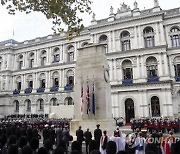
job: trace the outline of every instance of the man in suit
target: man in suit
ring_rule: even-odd
[[[84,136],[86,145],[86,153],[88,154],[89,153],[88,148],[89,150],[89,144],[92,139],[92,135],[90,131],[89,132],[89,128],[86,129],[88,130],[84,132]]]
[[[62,133],[62,128],[61,127],[57,129],[56,132],[56,145],[58,146],[62,140],[62,136],[63,138]]]
[[[94,131],[94,138],[98,145],[99,146],[100,145],[100,141],[102,134],[102,130],[100,128],[100,124],[97,124],[96,127],[97,127]]]
[[[63,140],[64,141],[66,145],[66,150],[65,148],[66,152],[67,153],[68,153],[67,149],[68,151],[69,142],[69,138],[70,136],[68,126],[66,125],[63,130],[62,132]]]
[[[83,134],[83,129],[82,131],[81,127],[80,125],[78,130],[76,130],[77,141],[79,142],[79,143],[81,147],[81,152],[82,150],[82,143],[84,139]]]

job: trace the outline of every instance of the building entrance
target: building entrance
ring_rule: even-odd
[[[128,98],[125,102],[125,109],[126,123],[129,123],[131,119],[131,118],[135,118],[134,109],[134,101],[133,100],[129,98],[129,100]]]

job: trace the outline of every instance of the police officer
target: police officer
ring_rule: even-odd
[[[99,148],[100,143],[100,139],[102,135],[102,130],[100,128],[100,124],[97,124],[96,127],[97,127],[94,131],[94,138],[98,145]]]

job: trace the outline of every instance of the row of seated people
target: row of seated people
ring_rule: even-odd
[[[151,133],[153,132],[157,132],[168,133],[170,131],[174,131],[172,132],[177,133],[179,132],[180,122],[180,118],[168,119],[170,118],[143,118],[141,119],[131,119],[131,128],[133,131],[133,132],[138,128],[140,130],[144,129]]]

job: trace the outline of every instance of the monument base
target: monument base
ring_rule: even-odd
[[[73,119],[70,124],[70,134],[74,136],[76,136],[76,131],[79,127],[80,126],[81,126],[83,131],[86,131],[88,127],[89,129],[92,134],[92,136],[94,131],[97,127],[95,126],[98,124],[100,124],[100,128],[102,131],[102,133],[105,129],[107,132],[108,136],[112,136],[114,132],[114,131],[116,128],[115,120],[112,118],[108,118],[110,119],[85,119],[81,120],[77,119]]]

